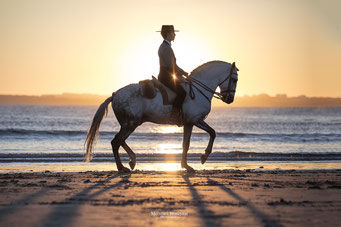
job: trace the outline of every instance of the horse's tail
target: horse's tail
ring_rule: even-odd
[[[93,118],[92,123],[87,135],[84,145],[86,151],[85,156],[85,161],[88,162],[92,159],[94,153],[94,149],[95,143],[99,133],[99,128],[102,120],[104,116],[106,116],[108,111],[108,107],[109,103],[113,101],[114,92],[113,95],[105,100],[99,107],[96,113]]]

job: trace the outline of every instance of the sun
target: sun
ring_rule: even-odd
[[[152,75],[157,78],[159,71],[159,67],[158,49],[163,40],[159,33],[154,32],[152,33],[145,33],[133,39],[130,39],[123,43],[124,47],[121,48],[122,53],[119,62],[119,67],[115,70],[119,75],[113,75],[114,79],[110,82],[119,88],[130,83],[136,83],[141,80],[150,79]],[[209,46],[202,40],[187,32],[179,32],[175,40],[172,44],[172,48],[175,54],[177,61],[177,65],[189,73],[200,65],[211,60],[214,60],[216,55],[208,48]]]
[[[179,32],[179,33],[172,47],[174,51],[177,61],[177,65],[189,73],[199,66],[209,61],[216,59],[218,55],[211,49],[209,47],[210,45],[200,38],[195,35],[188,32]]]

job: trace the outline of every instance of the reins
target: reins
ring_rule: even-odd
[[[219,92],[217,92],[213,90],[203,83],[195,78],[194,78],[190,76],[186,76],[186,80],[188,81],[190,88],[190,96],[193,100],[195,98],[195,94],[192,87],[196,88],[210,103],[210,99],[195,85],[199,85],[200,87],[213,94],[213,98],[214,97],[221,100],[224,96],[223,97],[222,93],[229,92],[231,87],[231,84],[232,80],[229,80],[228,86],[226,90]],[[217,85],[219,86],[222,84],[231,77],[234,71],[235,67],[235,62],[233,62],[229,73],[227,77],[221,82]]]

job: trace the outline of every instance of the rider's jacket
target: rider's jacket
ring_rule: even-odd
[[[173,83],[173,74],[174,74],[178,77],[185,74],[185,71],[180,68],[176,63],[176,59],[173,50],[169,44],[165,41],[163,41],[159,48],[158,52],[160,65],[160,71],[158,77],[158,78],[162,83],[166,85],[170,83]]]

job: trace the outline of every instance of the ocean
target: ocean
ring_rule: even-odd
[[[206,121],[217,133],[212,154],[203,166],[200,162],[200,157],[207,145],[209,138],[207,133],[196,127],[193,130],[188,158],[189,165],[197,169],[250,169],[261,170],[284,169],[341,169],[341,107],[319,108],[265,108],[235,107],[231,106],[213,108]],[[0,172],[65,171],[116,170],[110,142],[119,129],[119,125],[110,106],[109,113],[102,123],[100,129],[100,136],[95,148],[95,156],[90,163],[83,163],[84,149],[84,141],[93,116],[99,106],[42,106],[20,105],[0,105]],[[134,133],[128,138],[127,143],[137,155],[137,163],[136,168],[142,170],[179,170],[182,150],[182,127],[145,123],[136,129]],[[123,163],[127,164],[129,159],[125,151],[121,147],[120,152]]]

